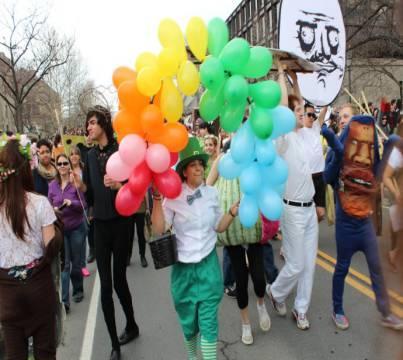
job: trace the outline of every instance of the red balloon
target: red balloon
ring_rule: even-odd
[[[150,170],[145,162],[142,162],[141,164],[134,168],[129,178],[128,185],[131,191],[135,194],[143,194],[147,189],[152,179],[152,174]]]
[[[123,216],[131,216],[139,209],[144,198],[145,193],[138,195],[132,193],[128,185],[129,184],[125,184],[119,191],[116,197],[115,202],[115,206],[118,213]]]
[[[156,186],[160,193],[167,198],[173,199],[177,198],[180,194],[182,190],[182,182],[178,174],[173,169],[169,169],[165,172],[158,174],[153,172],[153,179]]]
[[[179,156],[178,153],[175,153],[171,152],[170,155],[171,160],[170,161],[170,167],[174,166],[178,161]]]

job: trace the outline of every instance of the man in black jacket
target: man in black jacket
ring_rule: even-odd
[[[126,264],[130,241],[130,218],[120,216],[115,209],[115,201],[116,195],[122,184],[111,179],[106,173],[106,164],[110,156],[118,150],[118,144],[114,139],[110,112],[101,106],[96,106],[88,112],[86,119],[86,127],[88,134],[92,141],[96,141],[98,145],[92,148],[88,153],[84,170],[83,184],[77,175],[76,179],[80,184],[81,190],[86,191],[89,206],[93,206],[93,213],[95,229],[95,246],[96,260],[101,283],[101,302],[105,320],[112,343],[111,360],[117,360],[121,359],[120,347],[138,337],[139,329],[135,321],[131,295],[126,276]],[[120,301],[127,320],[126,327],[122,334],[118,337],[116,327],[113,298],[112,299],[113,285]],[[113,269],[111,264],[113,256]]]

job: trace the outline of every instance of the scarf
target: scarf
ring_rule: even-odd
[[[48,182],[52,180],[56,177],[57,173],[57,171],[55,167],[51,164],[51,169],[50,171],[45,168],[40,162],[37,169],[39,174],[39,175],[48,181]]]

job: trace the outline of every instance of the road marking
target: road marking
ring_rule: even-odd
[[[363,274],[351,267],[349,269],[349,273],[365,283],[370,286],[372,286],[370,278],[369,278]],[[336,263],[336,259],[324,252],[318,249],[318,255],[328,261],[335,265]],[[399,303],[403,305],[403,297],[393,291],[388,289],[388,293],[390,297]]]
[[[375,300],[375,296],[373,291],[369,289],[368,288],[351,277],[351,275],[347,275],[345,282],[360,292],[368,297],[373,300]],[[334,267],[321,259],[317,258],[316,263],[321,267],[332,274],[334,271]],[[403,309],[402,309],[394,304],[391,304],[391,312],[397,316],[401,318],[403,318]]]
[[[94,340],[97,315],[99,301],[100,289],[100,282],[98,272],[95,275],[95,280],[93,290],[91,297],[87,319],[85,329],[82,347],[81,351],[80,360],[91,360],[92,356],[93,346]]]

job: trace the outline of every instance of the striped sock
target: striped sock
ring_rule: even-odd
[[[198,339],[198,335],[195,335],[192,339],[188,340],[185,339],[185,343],[187,351],[188,356],[188,360],[197,360],[197,351]]]
[[[202,337],[201,340],[201,349],[203,360],[217,360],[217,341],[211,342],[208,341]]]

